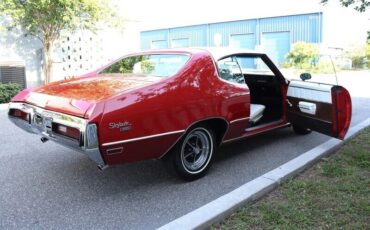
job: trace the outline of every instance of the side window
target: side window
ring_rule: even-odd
[[[218,61],[217,64],[219,72],[220,78],[232,83],[243,84],[245,84],[244,76],[243,76],[241,68],[236,58],[234,57],[228,57]]]
[[[244,75],[247,74],[255,75],[274,76],[274,74],[271,70],[260,57],[250,56],[237,56],[236,59],[237,61],[240,66],[241,70]]]

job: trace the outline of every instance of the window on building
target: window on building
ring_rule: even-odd
[[[190,46],[190,42],[189,38],[179,38],[175,39],[172,39],[171,42],[171,46],[172,48],[183,47],[188,47]]]
[[[237,48],[241,48],[253,50],[255,47],[255,43],[256,43],[254,34],[231,34],[230,37],[229,46],[232,47]]]
[[[165,40],[153,40],[151,44],[151,49],[160,49],[167,48],[167,41]]]

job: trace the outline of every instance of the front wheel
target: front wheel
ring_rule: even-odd
[[[295,124],[292,124],[293,130],[296,134],[301,135],[305,135],[311,133],[312,131],[311,129],[305,128]]]
[[[189,181],[197,179],[205,175],[211,164],[213,155],[214,155],[216,149],[216,145],[214,135],[211,129],[204,127],[196,127],[187,132],[187,133],[176,145],[172,151],[164,157],[164,161],[167,167],[171,171],[175,171],[175,173],[183,179]]]

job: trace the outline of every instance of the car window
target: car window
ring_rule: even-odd
[[[266,75],[273,76],[274,74],[271,70],[260,57],[248,56],[236,56],[236,59],[241,68],[242,73],[245,74],[262,75]]]
[[[175,74],[183,67],[190,57],[188,55],[176,54],[150,54],[146,55],[140,55],[127,57],[120,60],[105,69],[100,73],[105,74],[132,74],[147,75],[161,77],[166,77],[171,76]]]
[[[245,84],[244,76],[243,75],[241,71],[240,65],[239,65],[237,60],[233,57],[228,57],[222,59],[217,62],[218,69],[220,78],[229,82],[234,83],[241,84]]]

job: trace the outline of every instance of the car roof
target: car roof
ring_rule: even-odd
[[[265,53],[263,53],[252,50],[240,48],[224,47],[190,47],[188,48],[178,48],[162,49],[150,50],[144,51],[144,53],[169,52],[183,52],[190,53],[194,54],[203,52],[205,51],[209,53],[215,60],[218,60],[224,57],[230,56],[236,54],[252,54],[261,55]]]
[[[218,60],[224,57],[225,57],[237,54],[263,54],[263,53],[252,50],[240,48],[224,47],[205,47],[203,48],[198,48],[200,49],[208,51],[213,57],[216,60]]]

